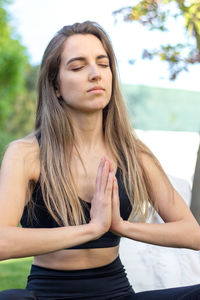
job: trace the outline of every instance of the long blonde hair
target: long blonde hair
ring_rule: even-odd
[[[108,105],[103,110],[103,130],[105,141],[111,151],[117,162],[118,166],[122,171],[124,185],[131,204],[133,209],[130,218],[134,218],[138,214],[145,219],[148,214],[148,204],[151,200],[149,190],[150,185],[148,176],[146,174],[139,158],[140,151],[145,153],[151,157],[159,167],[158,162],[151,152],[136,136],[131,126],[119,85],[116,66],[116,60],[110,40],[104,30],[95,22],[87,21],[82,23],[76,23],[70,26],[64,26],[53,38],[47,47],[42,60],[38,83],[38,98],[35,127],[35,133],[41,133],[40,156],[40,184],[45,204],[49,212],[57,223],[62,226],[82,224],[85,220],[82,206],[78,197],[76,185],[70,168],[70,164],[74,142],[74,132],[68,111],[65,103],[57,98],[56,93],[57,83],[62,50],[65,42],[71,35],[78,34],[91,34],[97,37],[101,42],[109,58],[112,75],[112,91],[111,98]],[[30,212],[31,210],[32,200],[28,202]]]

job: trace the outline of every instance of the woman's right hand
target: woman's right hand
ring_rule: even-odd
[[[103,158],[100,163],[98,168],[95,187],[95,190],[93,198],[91,202],[91,206],[90,215],[91,219],[90,223],[93,223],[94,226],[95,224],[99,235],[101,235],[108,231],[110,227],[111,223],[112,213],[112,205],[111,201],[112,195],[112,190],[113,182],[115,175],[113,169],[112,164],[108,159],[104,158]]]

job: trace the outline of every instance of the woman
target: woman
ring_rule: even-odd
[[[177,192],[173,189],[160,165],[148,148],[137,139],[130,125],[118,83],[114,53],[110,42],[106,34],[98,24],[88,21],[61,28],[50,42],[44,54],[41,66],[38,87],[38,99],[35,132],[24,138],[11,143],[4,156],[1,169],[0,196],[0,260],[4,259],[34,256],[34,260],[25,290],[11,290],[0,292],[0,299],[146,299],[196,299],[200,293],[200,285],[189,287],[139,293],[135,293],[129,283],[118,255],[120,237],[124,236],[131,239],[163,246],[182,247],[200,250],[200,229],[187,206]],[[166,223],[162,224],[146,224],[142,222],[147,216],[149,201]],[[129,222],[136,216],[140,218],[140,222]],[[23,228],[17,227],[20,220]]]

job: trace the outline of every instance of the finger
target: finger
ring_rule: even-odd
[[[114,178],[114,186],[116,191],[118,192],[119,187],[118,186],[118,182],[116,176]]]
[[[105,191],[105,195],[106,199],[111,199],[112,192],[113,188],[113,182],[114,174],[113,172],[109,172],[107,183]]]
[[[103,157],[100,162],[99,165],[97,172],[96,180],[95,185],[96,191],[98,192],[100,191],[101,181],[102,176],[102,172],[104,165],[105,161],[105,157]]]
[[[113,184],[113,199],[115,202],[115,203],[119,202],[119,194],[118,183],[116,177],[114,177]]]
[[[115,177],[113,181],[113,192],[112,203],[112,207],[116,212],[116,208],[118,212],[120,208],[120,202],[119,198],[118,185],[116,177]]]
[[[111,172],[109,172],[109,161],[107,160],[106,159],[102,173],[101,183],[101,187],[100,188],[101,192],[105,193],[106,187],[108,182],[109,174],[109,173],[113,173]]]
[[[109,160],[110,165],[109,168],[110,166],[109,170],[112,172],[114,172],[114,166],[111,160]]]

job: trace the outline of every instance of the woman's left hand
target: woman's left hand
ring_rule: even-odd
[[[119,194],[118,183],[116,178],[115,176],[113,181],[112,196],[112,215],[110,231],[111,231],[117,235],[122,236],[122,230],[124,221],[120,215],[120,205]]]

